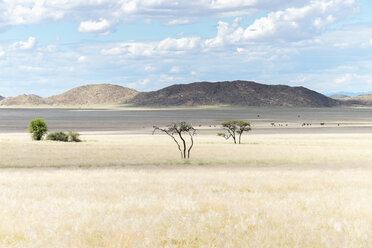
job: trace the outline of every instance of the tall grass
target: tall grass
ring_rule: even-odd
[[[0,176],[0,247],[261,247],[370,247],[372,243],[372,197],[372,172],[369,168],[359,169],[328,169],[316,168],[304,170],[295,167],[289,168],[251,168],[242,166],[204,167],[131,167],[116,169],[3,169]]]

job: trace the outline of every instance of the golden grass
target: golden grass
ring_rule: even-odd
[[[81,137],[87,141],[80,143],[64,143],[43,141],[41,142],[31,141],[28,135],[9,135],[0,135],[0,167],[32,167],[99,166],[146,165],[174,165],[186,163],[192,165],[258,165],[263,166],[267,165],[324,166],[358,166],[364,166],[372,164],[372,134],[291,134],[269,135],[250,135],[244,136],[242,145],[235,145],[221,137],[202,135],[194,137],[196,144],[191,154],[192,159],[188,161],[182,161],[176,146],[169,137],[161,135],[100,135],[86,134]]]
[[[105,134],[86,133],[81,137],[87,141],[80,143],[34,142],[25,134],[0,134],[0,165],[7,168],[0,169],[0,247],[206,247],[372,247],[372,134],[340,134],[306,135],[302,134],[254,135],[245,136],[243,145],[235,145],[219,137],[202,135],[196,137],[196,145],[190,161],[183,163],[173,142],[165,136]],[[44,168],[43,167],[67,167],[71,168]],[[80,166],[93,168],[76,168]],[[26,167],[20,169],[10,167]]]
[[[314,169],[242,167],[238,166],[200,167],[141,167],[86,169],[2,169],[0,176],[0,247],[370,247],[372,243],[372,171],[368,169]]]

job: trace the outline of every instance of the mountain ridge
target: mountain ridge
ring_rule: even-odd
[[[340,105],[340,101],[328,97],[304,87],[293,87],[285,85],[270,85],[262,84],[250,81],[235,80],[237,81],[208,82],[206,81],[187,84],[175,84],[155,91],[145,92],[141,92],[122,86],[111,84],[93,84],[80,86],[67,91],[61,94],[45,98],[34,95],[22,95],[15,97],[9,97],[0,101],[0,105],[4,106],[23,105],[72,106],[103,105],[111,105],[128,104],[142,106],[187,106],[210,105],[231,105],[254,106],[280,106],[303,107],[331,107]]]
[[[262,84],[250,81],[235,80],[237,81],[209,82],[197,82],[189,84],[177,84],[166,87],[157,91],[147,92],[143,92],[134,97],[130,102],[135,105],[158,105],[163,106],[184,105],[188,106],[205,105],[214,105],[218,104],[256,106],[290,106],[313,107],[330,107],[338,105],[338,101],[325,96],[319,93],[303,87],[292,87],[285,85],[270,85]]]

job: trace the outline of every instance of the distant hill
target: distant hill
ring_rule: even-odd
[[[4,99],[4,97],[2,96],[0,96],[0,101]]]
[[[67,106],[97,105],[114,105],[119,104],[126,103],[133,97],[139,93],[132,89],[116,85],[108,84],[98,84],[96,85],[87,85],[74,88],[62,94],[46,98],[34,95],[22,95],[15,97],[8,97],[0,101],[0,105],[4,106],[35,105]]]
[[[34,95],[22,95],[15,97],[9,97],[0,101],[0,105],[6,106],[23,105],[76,106],[99,105],[112,105],[125,104],[155,106],[186,106],[209,105],[233,105],[256,106],[283,106],[306,107],[330,107],[340,105],[341,102],[350,106],[350,102],[336,100],[325,96],[321,94],[303,87],[292,87],[284,85],[267,85],[249,81],[226,81],[224,82],[199,82],[188,84],[179,84],[170,86],[157,91],[147,92],[138,92],[132,89],[112,84],[107,84],[87,85],[74,88],[62,94],[45,98]]]
[[[129,102],[135,105],[174,106],[184,105],[188,106],[203,105],[235,105],[258,106],[290,106],[313,107],[329,107],[339,105],[339,101],[332,99],[321,94],[303,87],[291,87],[284,85],[267,85],[249,81],[227,81],[223,82],[199,82],[188,84],[181,84],[173,85],[157,91],[139,93]]]
[[[74,88],[62,94],[50,97],[45,99],[47,104],[57,106],[64,106],[69,105],[73,106],[82,105],[96,105],[100,104],[104,105],[115,104],[121,104],[126,103],[136,95],[139,93],[134,90],[129,88],[111,84],[98,84],[96,85],[87,85]]]
[[[359,95],[357,96],[340,99],[338,100],[342,101],[343,104],[354,105],[371,106],[372,106],[372,94],[365,94],[363,95]]]
[[[41,105],[46,104],[45,100],[41,97],[36,95],[31,94],[29,95],[24,94],[16,97],[7,97],[0,101],[0,105],[3,106],[25,105]]]
[[[329,98],[336,99],[336,100],[350,98],[350,96],[342,94],[335,94],[328,97],[331,97]]]

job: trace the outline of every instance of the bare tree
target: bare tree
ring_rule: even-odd
[[[221,124],[226,133],[219,133],[216,135],[223,137],[227,140],[230,138],[232,138],[235,144],[237,143],[237,138],[240,145],[241,143],[241,137],[244,132],[247,132],[251,130],[250,122],[248,122],[240,120],[229,120],[231,121],[226,121]]]
[[[189,160],[192,147],[193,149],[194,141],[193,136],[196,135],[196,129],[193,128],[192,125],[185,122],[180,122],[176,123],[173,123],[167,126],[167,128],[162,128],[155,126],[154,127],[153,134],[158,130],[163,132],[170,136],[177,145],[178,149],[179,150],[181,154],[181,158],[185,159],[188,158]],[[188,145],[184,136],[183,137],[184,134],[188,135],[190,139],[190,141]]]

